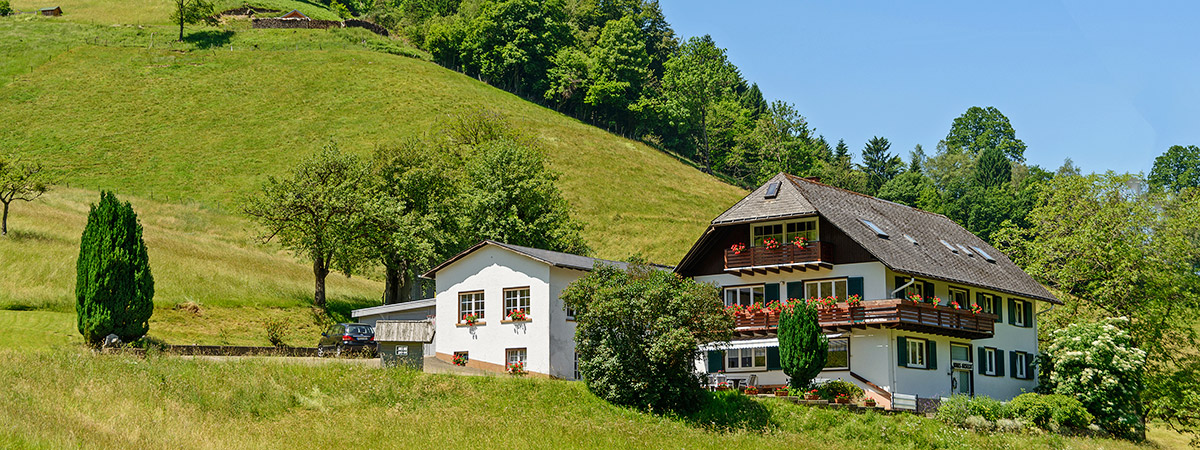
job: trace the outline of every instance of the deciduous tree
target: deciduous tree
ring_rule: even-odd
[[[1015,136],[1015,132],[1008,118],[997,109],[989,106],[985,108],[976,106],[970,108],[962,115],[954,120],[950,131],[943,141],[945,148],[952,153],[964,153],[974,156],[987,148],[999,149],[1006,157],[1015,162],[1024,162],[1025,143]]]
[[[154,281],[149,265],[147,249],[142,237],[142,228],[132,207],[128,202],[121,204],[112,192],[101,192],[100,202],[91,206],[81,239],[80,252],[77,262],[77,277],[75,289],[78,329],[87,345],[98,347],[108,334],[116,334],[123,342],[133,342],[145,335],[149,328],[148,321],[153,312]]]
[[[174,5],[170,18],[171,23],[179,24],[179,40],[183,42],[184,36],[184,26],[187,24],[193,24],[208,20],[215,14],[215,8],[213,3],[207,0],[172,0]]]
[[[706,35],[702,37],[693,37],[686,41],[675,55],[666,64],[662,82],[664,95],[673,114],[686,124],[686,128],[690,130],[700,151],[704,168],[711,171],[712,167],[712,150],[709,140],[709,118],[717,101],[722,97],[730,94],[739,81],[737,70],[727,59],[725,49],[717,47],[711,37]]]
[[[1182,146],[1177,145],[1170,147],[1164,154],[1156,157],[1148,181],[1153,188],[1175,192],[1191,187],[1200,187],[1200,147],[1194,146]]]
[[[41,164],[22,161],[10,156],[0,156],[0,201],[3,205],[3,211],[0,217],[0,237],[8,234],[7,221],[11,203],[16,200],[30,202],[37,199],[48,190],[52,182],[51,175]]]

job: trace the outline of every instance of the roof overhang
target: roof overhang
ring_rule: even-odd
[[[407,302],[384,305],[353,310],[351,312],[351,317],[357,318],[376,315],[416,310],[435,307],[436,303],[436,299],[430,298]]]

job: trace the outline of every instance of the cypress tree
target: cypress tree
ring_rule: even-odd
[[[77,262],[76,304],[78,329],[87,344],[97,347],[108,334],[115,334],[125,342],[132,342],[144,336],[148,330],[148,320],[153,312],[153,279],[149,267],[147,250],[142,237],[142,228],[129,202],[121,204],[113,193],[104,191],[98,205],[91,206],[86,227],[82,235],[80,253]]]
[[[828,356],[828,342],[819,325],[816,308],[811,305],[801,304],[784,310],[779,319],[778,333],[780,360],[783,370],[790,378],[790,386],[795,389],[802,389],[808,386],[824,367]]]

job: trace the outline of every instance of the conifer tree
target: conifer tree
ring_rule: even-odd
[[[828,342],[819,325],[815,306],[800,304],[792,308],[785,309],[779,319],[778,335],[781,366],[790,379],[789,385],[794,389],[806,388],[811,382],[824,368],[828,354]]]
[[[131,342],[141,338],[148,330],[148,320],[153,312],[154,284],[149,265],[147,250],[142,237],[142,228],[129,202],[121,204],[113,193],[104,191],[98,205],[92,205],[81,240],[81,247],[77,265],[76,300],[78,329],[87,345],[97,347],[108,334],[116,334],[123,342]]]

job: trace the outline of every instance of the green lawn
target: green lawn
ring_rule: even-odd
[[[50,6],[61,6],[64,15],[51,20],[66,22],[91,23],[105,25],[165,25],[170,23],[169,17],[175,2],[166,0],[11,0],[11,7],[19,11],[31,11]],[[286,0],[217,0],[215,2],[217,12],[248,4],[287,12],[293,9],[297,9],[314,19],[329,20],[339,20],[338,16],[317,2]]]
[[[343,364],[315,366],[283,363],[269,359],[217,362],[154,357],[97,356],[85,351],[65,349],[37,354],[0,350],[0,376],[6,381],[5,395],[0,396],[0,444],[20,448],[111,448],[134,449],[181,448],[316,448],[345,446],[348,439],[366,448],[513,448],[758,448],[885,449],[932,448],[961,449],[1121,449],[1138,447],[1117,441],[1032,435],[986,435],[950,428],[930,419],[907,415],[856,414],[795,406],[770,399],[726,401],[722,409],[733,413],[724,419],[708,415],[686,418],[662,417],[611,406],[588,393],[582,383],[544,380],[436,375]],[[713,422],[731,428],[721,432],[710,429]]]

